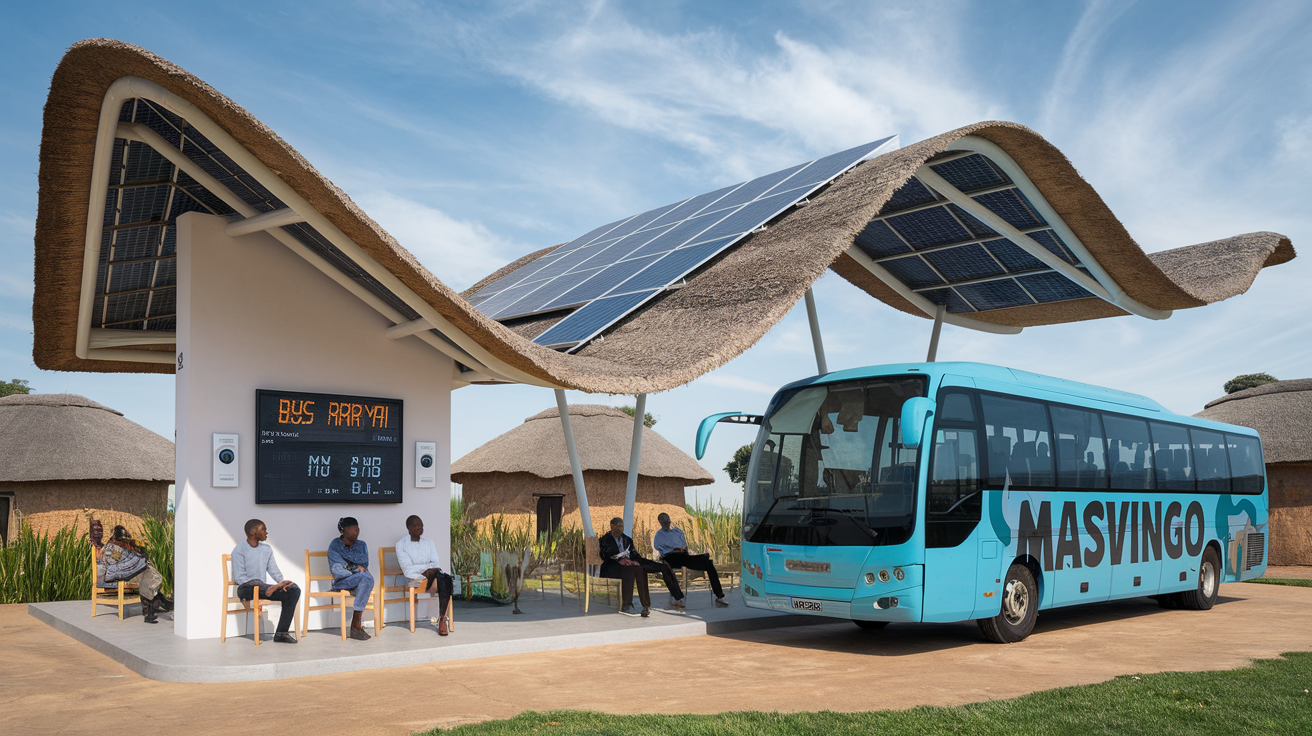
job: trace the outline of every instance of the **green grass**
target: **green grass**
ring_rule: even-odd
[[[1251,579],[1243,582],[1276,585],[1280,585],[1300,587],[1312,587],[1312,579],[1280,578],[1263,578]]]
[[[745,712],[710,715],[612,715],[578,711],[526,712],[511,719],[457,727],[448,732],[462,736],[513,734],[685,734],[698,736],[716,734],[777,734],[827,736],[838,734],[1026,734],[1147,734],[1312,734],[1312,653],[1288,653],[1281,659],[1255,661],[1252,666],[1230,671],[1123,676],[1103,683],[1038,692],[1017,698],[952,707],[918,707],[910,710],[857,713],[824,712],[788,714]],[[768,704],[769,683],[761,682],[760,699]],[[658,690],[643,699],[645,706],[659,701]],[[436,728],[428,734],[449,733]]]

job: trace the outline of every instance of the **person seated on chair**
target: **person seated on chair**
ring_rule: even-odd
[[[164,578],[147,558],[145,550],[133,538],[123,525],[114,526],[111,540],[104,545],[97,566],[97,579],[103,583],[102,587],[113,587],[119,581],[137,584],[145,623],[154,624],[158,622],[158,613],[173,610],[173,603],[160,592]]]
[[[359,539],[359,526],[355,517],[342,517],[338,523],[339,537],[329,543],[327,554],[331,573],[334,579],[331,587],[333,591],[350,590],[354,596],[353,614],[349,636],[353,639],[366,640],[372,638],[363,630],[362,615],[367,606],[376,581],[367,568],[369,561],[367,544]]]
[[[290,580],[285,580],[276,563],[270,546],[266,543],[268,532],[265,523],[258,519],[251,519],[244,525],[245,541],[238,543],[231,553],[232,565],[232,581],[238,583],[238,597],[245,601],[253,601],[257,585],[259,598],[280,602],[281,606],[280,618],[275,631],[274,641],[280,643],[297,643],[295,636],[289,632],[301,593],[299,587]],[[266,575],[274,581],[273,585],[267,585]]]
[[[438,635],[448,636],[448,608],[453,592],[453,580],[451,575],[440,570],[438,551],[434,543],[423,535],[424,526],[420,516],[412,515],[406,519],[407,535],[398,541],[395,546],[397,561],[410,586],[421,588],[421,592],[438,595],[439,602]],[[422,617],[417,611],[416,616]]]
[[[650,600],[645,573],[651,572],[660,573],[671,596],[671,607],[680,610],[684,609],[683,595],[672,569],[668,564],[644,558],[638,553],[631,538],[623,533],[623,518],[615,517],[610,522],[611,532],[599,539],[599,549],[602,560],[601,573],[603,577],[616,578],[622,580],[621,607],[620,614],[633,615],[631,601],[634,581],[637,581],[639,597],[643,607],[641,614],[644,618],[649,616]]]
[[[715,598],[715,606],[726,607],[730,604],[725,601],[723,591],[716,568],[709,554],[689,554],[685,534],[679,527],[672,526],[669,514],[661,513],[657,518],[661,528],[654,536],[653,544],[661,559],[672,567],[682,567],[707,573]]]

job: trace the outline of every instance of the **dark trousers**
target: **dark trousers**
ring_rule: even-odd
[[[630,606],[632,598],[635,581],[637,585],[639,598],[644,608],[650,608],[651,603],[646,571],[642,565],[617,565],[607,577],[621,579],[621,606]]]
[[[719,577],[716,569],[708,554],[689,554],[685,552],[673,552],[663,556],[663,560],[671,567],[683,567],[693,570],[706,572],[715,597],[720,599],[724,595]]]
[[[267,594],[268,585],[259,584],[259,598],[274,601],[280,603],[280,617],[276,629],[276,633],[285,633],[289,631],[296,611],[296,606],[301,596],[301,590],[294,584],[271,595]],[[249,583],[238,586],[238,597],[248,601],[254,599],[254,588],[257,583]]]
[[[448,607],[453,594],[453,579],[451,575],[444,572],[437,571],[427,574],[423,590],[427,591],[431,589],[434,580],[436,580],[439,603],[440,609],[439,616],[447,616]]]
[[[644,571],[650,573],[658,573],[662,575],[663,581],[666,587],[669,591],[673,599],[678,600],[683,599],[683,594],[681,588],[670,564],[663,561],[657,561],[645,559],[640,563]]]

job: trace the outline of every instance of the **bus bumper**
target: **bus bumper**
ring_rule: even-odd
[[[743,597],[748,607],[772,610],[777,612],[845,619],[898,622],[913,622],[921,620],[921,603],[923,596],[921,585],[906,585],[895,590],[881,590],[872,595],[843,600],[837,596],[852,593],[848,590],[802,586],[768,586],[763,594]]]

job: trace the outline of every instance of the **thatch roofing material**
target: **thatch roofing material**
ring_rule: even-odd
[[[1029,129],[1013,123],[985,122],[961,128],[867,161],[834,182],[824,193],[739,245],[678,290],[651,301],[604,338],[569,356],[530,342],[547,325],[531,321],[508,328],[488,318],[440,281],[282,139],[238,105],[183,69],[147,51],[119,41],[92,38],[72,46],[53,76],[43,127],[39,181],[41,192],[36,229],[35,362],[45,369],[117,372],[169,372],[171,365],[81,360],[74,353],[87,210],[97,123],[104,93],[115,80],[131,75],[151,80],[191,103],[228,132],[325,217],[443,317],[508,366],[550,384],[594,392],[637,394],[673,389],[723,365],[750,347],[787,313],[828,267],[903,312],[924,315],[844,255],[855,237],[920,165],[969,134],[987,139],[1005,150],[1022,168],[1061,217],[1132,298],[1160,310],[1195,307],[1242,293],[1260,268],[1295,257],[1287,237],[1262,232],[1151,256],[1145,255],[1098,196],[1057,149]],[[1119,315],[1123,311],[1095,298],[971,314],[975,319],[1015,326],[1040,325]],[[499,274],[535,260],[546,248],[500,270]]]
[[[491,440],[453,463],[451,476],[452,482],[465,483],[482,474],[525,472],[544,478],[552,478],[571,475],[571,469],[558,409],[552,408],[523,420],[523,424]],[[569,415],[583,471],[615,471],[628,473],[634,419],[618,409],[600,405],[569,406]],[[650,428],[644,427],[639,472],[639,476],[680,479],[686,487],[714,483],[714,477],[692,458]]]
[[[1258,431],[1262,441],[1265,463],[1312,463],[1312,378],[1275,382],[1233,393],[1208,403],[1203,411],[1195,415],[1206,419],[1249,427]]]
[[[119,412],[84,397],[70,394],[18,394],[0,399],[0,482],[68,480],[128,480],[173,481],[175,473],[174,443],[127,419]]]

